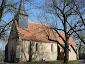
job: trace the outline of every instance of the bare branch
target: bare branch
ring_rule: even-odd
[[[85,44],[84,40],[80,37],[78,33],[74,30],[68,22],[67,22],[70,27],[71,27],[73,31],[84,44]]]

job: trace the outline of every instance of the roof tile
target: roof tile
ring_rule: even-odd
[[[55,36],[54,38],[53,33],[49,28],[48,30],[48,26],[43,25],[39,24],[31,23],[29,21],[28,25],[28,29],[24,28],[17,27],[19,34],[20,38],[26,40],[30,40],[42,42],[48,42],[49,43],[53,41],[49,41],[46,35],[47,34],[49,34],[52,40],[53,38],[55,41]],[[73,44],[71,45],[76,46],[76,44],[73,38],[71,36],[69,39],[69,44]],[[55,34],[58,41],[63,45],[64,45],[64,43],[62,39],[57,35],[59,34]],[[63,37],[64,38],[65,38],[65,34],[61,32],[59,32]]]

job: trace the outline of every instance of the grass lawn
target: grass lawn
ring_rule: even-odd
[[[35,62],[29,62],[21,63],[23,62],[17,63],[12,63],[13,64],[66,64],[62,62],[64,61],[63,60],[59,60],[57,61],[47,61]],[[85,64],[85,61],[83,60],[75,60],[73,61],[69,61],[69,63],[67,64]],[[10,63],[10,64],[11,64],[11,63]]]
[[[64,61],[46,61],[44,62],[32,62],[20,63],[18,64],[66,64],[62,62]],[[74,63],[70,62],[67,64],[76,64]]]

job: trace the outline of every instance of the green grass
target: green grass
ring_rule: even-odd
[[[47,61],[45,62],[32,62],[20,63],[18,64],[66,64],[62,62],[64,61]],[[70,64],[75,64],[73,63],[67,63]]]
[[[25,63],[19,62],[19,63],[14,63],[14,64],[66,64],[66,63],[63,63],[63,60],[58,60],[58,61],[45,61],[45,62],[41,61],[40,62],[34,62],[32,61],[32,62],[24,62]],[[84,63],[84,60],[75,60],[75,61],[69,61],[69,63],[68,64],[77,64],[78,63],[79,64],[79,63],[81,64]],[[12,64],[13,64],[13,63]]]
[[[0,56],[0,62],[4,61],[4,57],[2,56]]]
[[[83,62],[85,60],[81,59],[77,59],[79,60],[70,60],[72,61],[79,62]]]

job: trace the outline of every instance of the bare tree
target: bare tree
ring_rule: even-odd
[[[7,13],[11,13],[11,15],[15,15],[14,14],[16,11],[16,7],[18,2],[11,1],[9,0],[10,1],[6,0],[1,0],[0,5],[1,3],[0,8],[0,37],[4,36],[5,36],[6,33],[5,32],[9,29],[11,22],[11,21],[8,22],[3,20],[4,18],[7,14]],[[1,39],[2,38],[0,38],[0,39]]]
[[[73,35],[76,41],[77,40],[79,42],[77,43],[78,45],[79,54],[84,53],[85,53],[85,46],[83,42],[82,42],[75,34]],[[82,30],[81,32],[78,32],[79,36],[85,41],[85,34],[84,36],[85,31]]]
[[[85,30],[85,28],[83,26],[85,26],[85,23],[83,17],[83,13],[85,13],[84,10],[81,9],[83,9],[85,5],[84,6],[81,2],[84,2],[82,1],[80,2],[79,0],[46,0],[44,3],[43,7],[42,7],[44,12],[45,13],[37,18],[42,17],[44,17],[41,19],[46,22],[45,23],[47,22],[48,26],[50,24],[50,30],[51,28],[55,36],[56,39],[56,37],[55,33],[59,34],[58,35],[63,41],[65,45],[65,47],[63,47],[57,39],[55,40],[54,40],[50,38],[51,36],[47,34],[48,38],[48,40],[56,42],[64,48],[65,57],[64,60],[65,63],[68,63],[69,57],[69,48],[68,44],[70,44],[68,42],[69,38],[72,34],[76,34],[79,39],[81,39],[81,41],[85,44],[84,40],[81,38],[77,32],[84,30]],[[63,32],[65,35],[65,37],[61,37],[63,36],[59,33],[59,31]],[[62,24],[62,28],[60,28],[58,27],[60,26],[55,24],[59,24],[59,21],[61,26]],[[52,20],[51,22],[51,25],[50,22],[48,21]],[[83,27],[83,28],[80,29],[79,27]],[[51,19],[55,18],[55,20],[54,20]],[[82,7],[80,6],[78,5],[82,5]],[[72,24],[70,24],[71,22],[72,20]],[[42,21],[40,22],[44,23]]]

